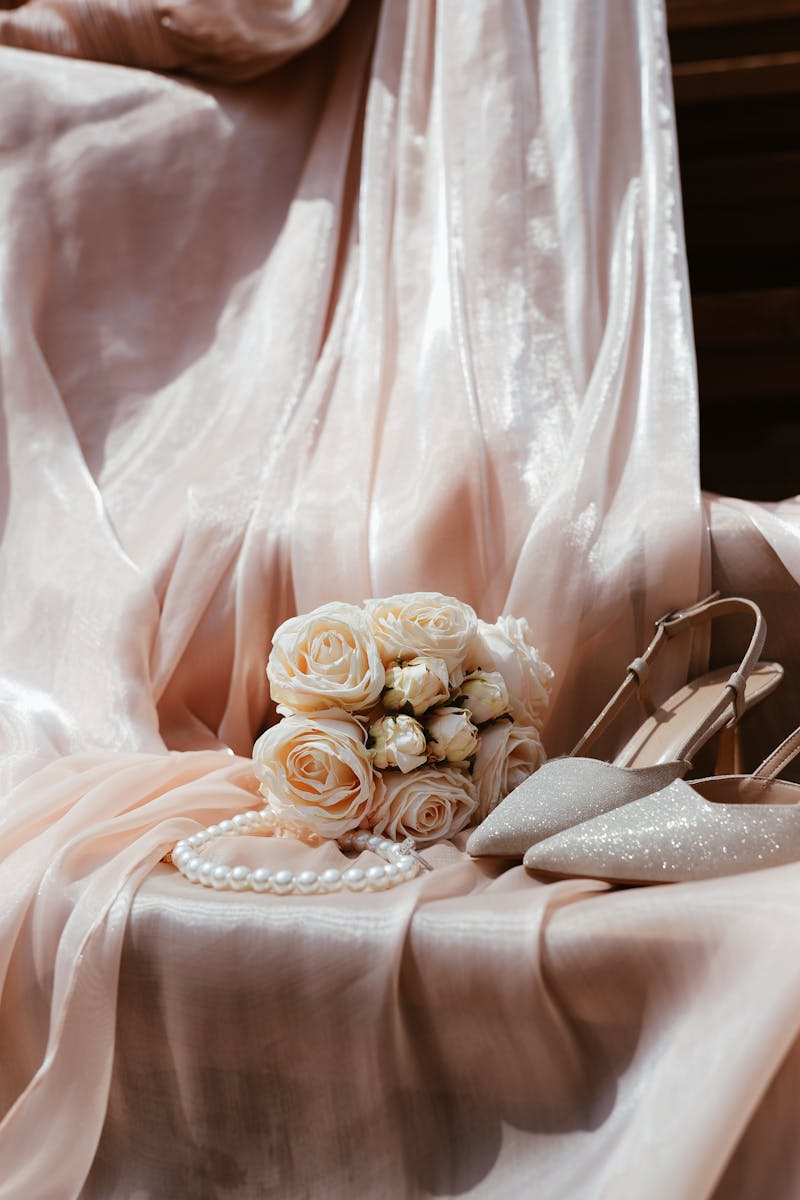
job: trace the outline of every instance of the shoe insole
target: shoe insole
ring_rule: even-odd
[[[616,764],[624,767],[649,766],[678,759],[690,741],[694,730],[698,729],[713,710],[727,681],[737,667],[729,666],[708,673],[692,681],[677,691],[645,720],[615,759]],[[768,695],[778,684],[784,672],[779,664],[762,662],[756,665],[745,684],[745,703],[748,707],[758,698]],[[718,728],[722,728],[729,721],[732,709],[720,716]]]
[[[800,785],[786,780],[757,778],[752,776],[718,776],[710,779],[693,780],[691,786],[709,802],[727,804],[796,806],[800,801]]]

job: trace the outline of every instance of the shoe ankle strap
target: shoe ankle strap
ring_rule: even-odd
[[[606,730],[635,690],[647,715],[655,711],[649,684],[650,664],[673,637],[707,622],[728,615],[741,614],[750,615],[754,620],[753,634],[738,668],[730,677],[719,699],[704,721],[691,735],[677,757],[689,760],[705,742],[727,707],[731,707],[731,724],[735,724],[744,712],[746,681],[759,660],[766,636],[766,625],[759,607],[752,601],[739,597],[719,598],[719,592],[715,593],[685,608],[669,612],[655,621],[656,633],[646,650],[629,664],[624,681],[572,751],[572,756],[580,755]]]
[[[783,740],[775,750],[771,752],[753,773],[753,778],[768,780],[777,777],[782,771],[800,752],[800,726]]]

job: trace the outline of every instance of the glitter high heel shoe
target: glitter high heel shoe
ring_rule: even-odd
[[[630,663],[623,683],[568,757],[551,760],[508,795],[470,836],[466,851],[474,856],[522,857],[530,846],[589,819],[662,790],[688,772],[695,754],[718,732],[725,738],[729,761],[722,769],[735,770],[735,728],[742,715],[776,689],[784,673],[779,664],[758,662],[766,635],[766,626],[758,605],[739,597],[719,599],[716,594],[684,610],[670,613],[656,621],[656,634],[642,656]],[[658,707],[653,702],[650,689],[650,665],[673,637],[715,618],[745,613],[755,622],[751,640],[738,667],[712,671],[690,682]],[[647,716],[613,763],[585,757],[585,752],[608,727],[635,691]]]
[[[796,729],[751,775],[721,776],[688,782],[677,778],[660,791],[592,819],[532,846],[525,855],[523,864],[538,873],[561,877],[587,877],[623,884],[650,884],[707,879],[800,861],[800,785],[776,778],[786,765],[800,753],[800,728]]]

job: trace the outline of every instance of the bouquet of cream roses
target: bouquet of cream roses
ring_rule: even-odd
[[[545,760],[540,731],[553,674],[532,643],[526,621],[502,616],[493,626],[480,620],[468,605],[438,593],[414,593],[366,601],[362,607],[334,602],[284,622],[275,633],[267,667],[271,693],[283,718],[257,739],[252,756],[261,791],[275,813],[299,831],[334,839],[356,829],[369,829],[390,839],[413,838],[418,844],[446,838],[480,819]]]

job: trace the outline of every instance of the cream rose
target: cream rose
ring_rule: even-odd
[[[369,752],[374,766],[380,770],[396,766],[401,772],[406,773],[424,764],[427,760],[427,749],[425,733],[421,725],[412,717],[402,714],[395,716],[383,716],[369,726]]]
[[[366,746],[364,728],[344,712],[335,717],[316,718],[298,715],[287,717],[268,729],[256,742],[253,752],[254,769],[262,792],[276,811],[287,816],[297,827],[326,838],[336,838],[360,825],[382,797],[382,783],[373,770]]]
[[[436,593],[419,592],[365,601],[366,615],[378,644],[383,662],[386,666],[398,659],[403,660],[418,656],[430,656],[442,659],[451,675],[458,670],[477,627],[477,618],[472,608],[456,599]]]
[[[540,725],[548,704],[553,675],[552,669],[541,657],[532,642],[527,621],[504,615],[492,626],[481,620],[466,656],[466,665],[469,671],[498,672],[504,679],[509,697],[509,711],[516,720]]]
[[[437,762],[446,760],[453,763],[463,762],[474,753],[478,744],[478,731],[470,719],[469,713],[462,708],[447,706],[438,709],[427,717],[424,723],[428,741],[428,752],[431,759]]]
[[[357,713],[369,708],[379,697],[385,683],[385,674],[378,648],[364,614],[357,606],[330,602],[307,614],[289,619],[276,630],[267,668],[271,694],[282,712],[321,712],[331,708]]]
[[[452,767],[422,767],[406,775],[389,773],[384,776],[384,795],[372,818],[375,831],[395,840],[401,840],[409,836],[419,843],[424,843],[449,838],[468,824],[476,808],[477,799],[475,787],[467,771]]]
[[[545,760],[545,754],[538,729],[533,725],[523,725],[510,721],[500,721],[481,731],[479,745],[473,762],[472,778],[477,790],[478,801],[476,819],[482,821],[488,814],[505,796],[533,773]]]
[[[497,671],[475,671],[464,678],[460,685],[458,700],[469,712],[475,725],[482,725],[508,712],[510,700],[505,681],[501,673]]]
[[[417,657],[405,663],[387,669],[385,673],[385,690],[382,699],[383,707],[390,712],[397,712],[409,704],[415,716],[419,716],[430,708],[449,699],[449,681],[447,667],[441,658]]]

